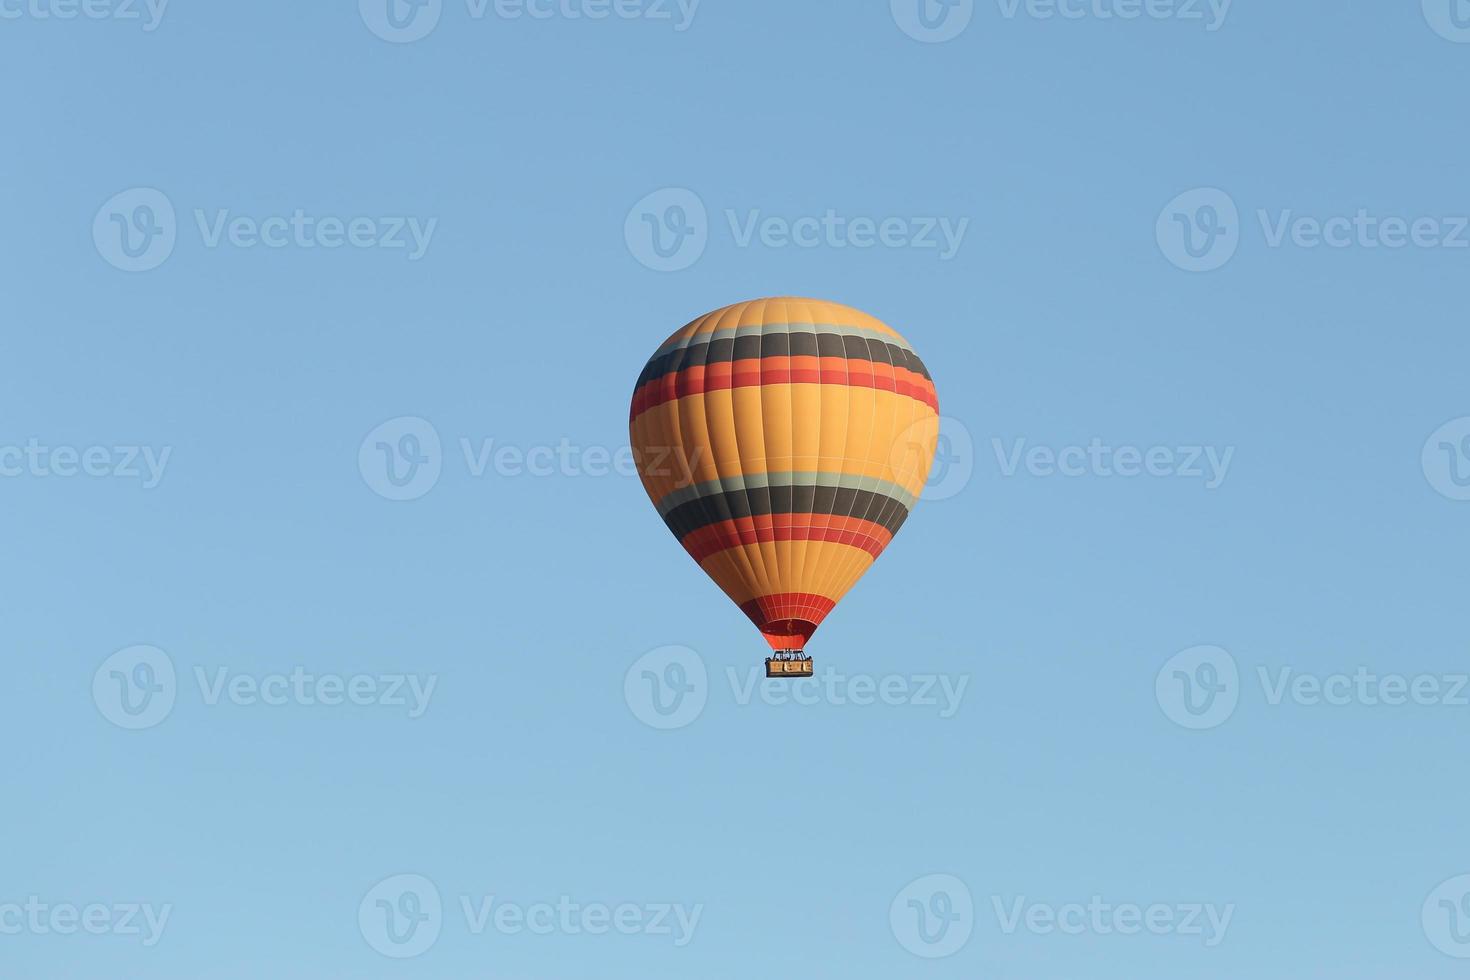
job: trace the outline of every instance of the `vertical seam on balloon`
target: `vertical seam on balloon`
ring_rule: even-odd
[[[871,564],[867,566],[860,563],[859,556],[868,557],[856,548],[849,548],[844,561],[841,575],[832,584],[832,591],[840,596],[846,594]],[[881,460],[874,459],[874,449],[879,437],[877,424],[880,415],[881,391],[876,380],[876,370],[875,377],[871,390],[872,414],[869,427],[867,445],[862,462],[864,471],[873,468],[868,464],[877,464],[881,474]],[[863,511],[864,520],[875,503],[877,478],[865,472],[860,486],[864,486],[872,495],[864,502]],[[876,369],[878,362],[874,355],[872,338],[859,337],[871,368]],[[848,519],[856,516],[858,497],[856,493],[849,509]],[[850,361],[847,361],[849,380],[851,376]],[[895,423],[897,420],[897,410],[895,406]],[[887,356],[886,346],[883,355]]]
[[[769,383],[766,374],[764,351],[766,330],[769,320],[763,309],[756,337],[756,360],[758,365],[763,449],[764,494],[769,505],[767,518],[771,529],[769,547],[770,561],[768,587],[776,591],[786,591],[791,562],[782,560],[782,548],[790,555],[791,541],[782,541],[778,529],[778,516],[774,501],[772,481],[769,476],[773,468],[771,433],[772,415],[768,410],[768,397],[774,404],[779,386]],[[782,388],[789,402],[790,386]],[[759,538],[759,531],[753,528],[753,532]]]
[[[863,460],[864,475],[859,483],[860,488],[871,494],[863,503],[862,512],[859,516],[857,505],[859,497],[855,493],[848,515],[849,520],[855,517],[870,521],[869,513],[877,501],[876,480],[870,473],[874,445],[878,439],[877,424],[880,400],[880,392],[875,377],[871,390],[873,414],[869,428],[868,447]],[[845,594],[846,590],[850,589],[860,571],[857,561],[856,549],[849,549],[849,554],[845,555],[841,572],[831,586],[832,592]],[[859,337],[870,366],[870,372],[876,374],[877,362],[874,355],[873,343],[869,338]]]
[[[836,603],[842,596],[838,587],[845,575],[851,557],[850,550],[838,541],[830,545],[831,553],[819,594]],[[848,402],[849,431],[844,447],[844,470],[851,466],[853,461],[849,454],[852,447],[852,400],[855,393],[852,376],[851,362],[847,355],[847,335],[843,334],[841,339],[842,349],[841,363],[844,376],[843,385]],[[844,521],[852,519],[859,496],[859,492],[853,492],[846,514],[841,515]],[[867,397],[870,393],[865,390],[858,393],[860,397]],[[852,317],[844,317],[844,326],[852,321]],[[868,427],[870,443],[872,436],[871,423]],[[834,517],[838,516],[836,508],[834,491]],[[859,488],[863,484],[860,477]]]
[[[884,356],[888,359],[891,375],[894,381],[892,396],[894,404],[893,428],[890,433],[888,445],[885,454],[887,462],[880,460],[880,474],[893,472],[892,458],[897,439],[904,437],[913,423],[913,406],[920,404],[915,399],[897,393],[897,372],[898,366],[892,363],[892,351],[885,347]],[[879,507],[878,518],[885,521],[898,515],[901,504],[893,498],[889,498]],[[906,410],[908,414],[908,422],[904,418]],[[893,543],[890,537],[889,544]]]
[[[706,431],[706,443],[715,455],[716,477],[723,482],[727,475],[719,464],[719,455],[712,424],[713,392],[710,385],[706,384],[700,395]],[[741,546],[727,551],[739,554],[739,567],[744,567],[743,583],[749,592],[757,592],[764,580],[764,569],[757,573],[753,558],[748,548]],[[729,390],[730,417],[729,421],[736,465],[741,475],[741,492],[745,497],[747,514],[751,511],[750,497],[744,487],[744,462],[740,455],[737,419],[735,409],[734,388]],[[720,311],[715,320],[714,330],[718,330],[726,317],[732,317],[738,323],[744,304],[735,304]],[[722,494],[718,496],[726,518],[733,520],[733,513],[728,505],[726,496]]]
[[[841,572],[841,545],[832,542],[821,551],[820,570],[815,579],[814,593],[834,601],[839,597],[832,594],[831,584]],[[853,433],[851,424],[853,388],[851,384],[851,374],[848,366],[844,341],[842,368],[844,376],[841,395],[847,402],[846,423],[843,440],[842,462],[838,469],[844,473],[849,471],[851,464],[850,452]],[[837,512],[835,495],[837,491],[834,489],[834,504],[831,513],[834,517]],[[818,347],[819,370],[821,365],[821,351]],[[825,378],[821,383],[826,387]]]
[[[802,595],[825,595],[822,585],[826,575],[832,549],[825,542],[814,542],[812,546],[813,564],[810,573],[804,577]],[[813,338],[816,349],[817,377],[816,390],[819,415],[825,418],[829,391],[821,369],[822,365],[819,335],[816,324],[823,317],[813,304],[803,303],[805,318],[812,323]],[[844,444],[841,449],[844,457],[836,457],[836,471],[841,472],[845,467],[845,444],[848,434],[846,425],[842,434]],[[819,444],[818,453],[817,474],[826,470]],[[813,502],[820,487],[820,479],[814,475],[812,482],[813,490]],[[809,527],[816,524],[815,512],[809,520]],[[814,610],[810,618],[815,621],[816,617]]]
[[[774,587],[770,570],[767,566],[765,548],[755,531],[755,508],[746,464],[759,464],[765,470],[764,419],[764,401],[758,384],[755,396],[750,399],[760,412],[761,456],[748,460],[740,448],[739,436],[740,414],[736,407],[738,389],[731,388],[732,429],[736,442],[736,454],[740,462],[742,492],[745,496],[747,511],[752,516],[752,548],[755,558],[760,562],[761,588],[769,594]],[[752,312],[757,322],[765,323],[766,300],[760,300],[753,303],[743,304],[734,319],[735,333],[732,339],[732,374],[735,362],[735,347],[739,341],[739,332],[747,312]],[[769,487],[765,492],[769,500]]]
[[[673,451],[673,442],[678,442],[679,451],[682,455],[681,462],[690,472],[694,472],[694,454],[701,450],[700,445],[690,445],[694,439],[685,437],[685,431],[691,436],[697,435],[692,425],[686,425],[685,411],[692,409],[692,401],[676,397],[673,401],[673,410],[669,417],[669,422],[674,428],[667,450]],[[711,500],[701,502],[697,509],[701,517],[706,517],[724,502]],[[714,585],[730,598],[734,599],[720,582],[720,577],[704,568],[704,563],[697,563],[714,581]],[[689,347],[680,349],[675,363],[681,370],[689,361]],[[691,335],[698,331],[698,326],[708,317],[700,317],[694,324]],[[706,448],[709,443],[709,433],[706,433]],[[718,557],[716,563],[726,560]]]
[[[905,406],[901,403],[906,402],[914,403],[912,399],[897,394],[895,379],[894,390],[891,394],[894,405],[893,429],[889,432],[889,443],[885,452],[886,460],[875,460],[879,468],[879,479],[884,479],[892,470],[892,456],[895,443],[893,439],[894,434],[901,436],[907,429],[900,428]],[[877,521],[886,521],[901,505],[896,499],[885,494],[877,507],[877,512],[868,518]],[[894,367],[889,349],[885,345],[880,345],[885,362],[892,372]],[[869,506],[865,510],[865,517],[872,510],[874,501],[870,501]],[[873,346],[870,342],[867,346],[871,357],[873,353]]]
[[[654,448],[661,450],[666,454],[671,454],[677,446],[679,452],[687,458],[688,452],[680,417],[681,409],[676,391],[674,397],[660,407],[659,431],[658,435],[662,445]],[[671,359],[670,365],[681,368],[688,356],[681,350]],[[681,329],[687,331],[700,321],[697,319]]]
[[[796,410],[797,390],[793,375],[792,321],[797,318],[793,315],[788,315],[784,324],[788,367],[788,390],[791,396],[791,410],[790,417],[792,456],[790,471],[791,475],[792,522],[794,527],[799,519],[796,515],[797,509],[795,505],[798,489],[806,485],[797,462],[797,414]],[[783,584],[786,592],[795,593],[804,591],[806,582],[806,566],[811,550],[811,533],[812,519],[806,517],[805,538],[800,542],[799,549],[793,548],[794,570]],[[816,419],[815,464],[812,469],[811,482],[813,496],[817,479],[816,474],[821,468],[821,401],[818,393]]]

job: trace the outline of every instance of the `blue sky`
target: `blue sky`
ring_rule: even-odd
[[[255,3],[0,0],[5,153],[0,155],[0,502],[7,683],[0,691],[0,975],[10,978],[625,977],[1452,978],[1470,955],[1464,604],[1470,463],[1463,92],[1470,69],[1470,4],[1127,0],[864,0],[619,0]],[[769,688],[756,679],[765,644],[669,537],[626,464],[627,400],[646,357],[678,325],[721,304],[775,293],[824,297],[865,309],[904,332],[935,375],[947,436],[928,498],[812,642],[817,681]]]

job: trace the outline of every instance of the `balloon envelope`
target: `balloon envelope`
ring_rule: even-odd
[[[740,302],[700,317],[674,333],[653,354],[639,378],[632,401],[629,433],[643,484],[663,520],[695,561],[754,623],[774,650],[800,650],[836,603],[867,570],[906,520],[928,477],[938,436],[938,404],[932,378],[908,342],[889,326],[853,308],[820,300],[785,297]]]

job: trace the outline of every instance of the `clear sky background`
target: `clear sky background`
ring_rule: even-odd
[[[987,0],[951,10],[878,0],[703,0],[688,22],[672,3],[591,20],[585,0],[536,19],[452,0],[389,20],[383,4],[172,1],[151,31],[146,6],[60,20],[68,0],[0,0],[0,468],[4,679],[0,708],[0,975],[8,980],[318,978],[1322,978],[1461,977],[1470,949],[1467,735],[1465,615],[1470,413],[1465,160],[1470,11],[1442,3],[1237,0],[1227,11],[1109,1],[1051,9]],[[709,308],[772,293],[828,297],[869,311],[902,331],[933,370],[949,437],[932,496],[811,642],[819,671],[841,673],[802,705],[747,691],[765,644],[666,533],[636,480],[606,461],[626,443],[627,400],[645,359],[667,334]],[[692,935],[500,928],[474,929],[461,907],[490,897],[525,911],[543,903],[701,909]],[[1045,912],[1101,904],[1231,909],[1224,935],[1080,930],[1007,925],[1017,901]],[[433,678],[428,705],[330,704],[292,692],[262,704],[247,687],[297,670],[345,685]],[[1324,682],[1360,669],[1437,686],[1430,703],[1385,704],[1366,681],[1332,704],[1274,690],[1283,672]],[[1135,477],[1071,451],[1068,476],[1023,453],[1088,445],[1165,453]],[[848,229],[807,248],[740,233],[751,221],[826,216]],[[357,217],[360,242],[392,241],[396,217],[432,230],[422,248],[323,246]],[[669,263],[637,236],[643,214],[693,233]],[[128,931],[115,907],[141,903],[170,916],[156,943]],[[1272,246],[1281,220],[1356,218],[1329,248],[1300,225]],[[378,440],[426,460],[406,489],[388,480]],[[310,228],[255,246],[245,225],[299,212]],[[957,251],[911,245],[928,218],[965,226]],[[954,712],[916,696],[927,676],[965,687]],[[1230,456],[1220,481],[1192,474],[1190,446]],[[850,222],[892,219],[889,243],[860,248]],[[550,463],[473,462],[489,439]],[[438,895],[418,933],[383,925]],[[1417,242],[1390,248],[1391,222],[1424,219]],[[687,704],[641,685],[685,672]],[[92,904],[101,935],[57,933]],[[850,697],[892,676],[893,704]]]

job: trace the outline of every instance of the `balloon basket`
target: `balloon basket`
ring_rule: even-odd
[[[811,657],[802,655],[799,650],[788,654],[780,654],[775,657],[767,658],[765,662],[767,678],[797,678],[813,676],[813,661]]]

